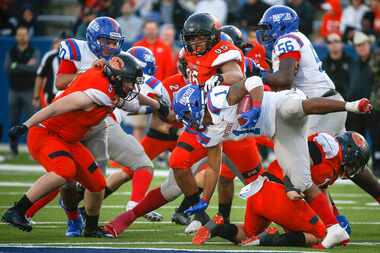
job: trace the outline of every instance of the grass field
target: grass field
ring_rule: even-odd
[[[164,216],[164,221],[159,223],[150,223],[141,218],[117,239],[66,238],[64,234],[66,226],[64,212],[57,206],[57,201],[53,201],[48,207],[44,209],[34,218],[35,224],[31,233],[23,232],[0,222],[0,252],[8,252],[4,246],[22,246],[63,247],[63,252],[69,247],[100,247],[104,250],[109,247],[117,247],[120,252],[122,248],[164,248],[187,249],[218,250],[228,251],[233,250],[242,250],[254,252],[297,252],[314,251],[309,248],[277,248],[257,247],[243,248],[229,243],[220,239],[213,239],[203,247],[196,247],[191,245],[192,236],[183,234],[184,227],[170,223],[170,216],[178,203],[179,199],[157,210]],[[353,185],[340,184],[331,188],[333,197],[342,213],[346,215],[351,223],[353,231],[351,245],[328,250],[327,252],[368,253],[380,252],[380,206],[369,196]],[[6,169],[6,164],[0,164],[0,214],[22,195],[31,183],[40,176],[41,172],[10,171]],[[106,221],[123,211],[129,198],[129,184],[125,184],[120,190],[105,201],[101,215],[101,221]],[[232,213],[232,220],[238,222],[243,221],[244,211],[244,201],[235,197]],[[214,215],[217,207],[215,197],[209,209],[209,214]],[[152,187],[158,186],[165,177],[157,177],[154,181]],[[237,193],[242,184],[236,183]],[[18,249],[18,252],[27,252],[26,249]],[[39,250],[33,252],[46,252]],[[137,252],[136,249],[129,252]]]

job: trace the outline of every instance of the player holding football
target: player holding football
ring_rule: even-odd
[[[4,213],[1,220],[25,231],[31,231],[32,227],[25,217],[26,211],[40,198],[70,181],[79,181],[87,190],[85,196],[85,204],[87,216],[84,236],[95,237],[108,237],[106,233],[98,227],[99,213],[106,185],[105,179],[100,168],[96,163],[90,151],[80,142],[91,127],[100,123],[113,109],[115,104],[120,98],[130,101],[136,97],[139,91],[138,87],[143,81],[142,70],[134,58],[128,55],[119,54],[110,60],[103,68],[95,67],[91,68],[78,77],[65,91],[58,95],[54,102],[38,112],[22,124],[12,127],[9,132],[10,138],[17,138],[29,131],[27,144],[33,158],[38,161],[48,172],[38,179],[23,197]]]

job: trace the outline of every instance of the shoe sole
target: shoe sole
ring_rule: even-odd
[[[5,222],[3,223],[7,223],[7,224],[17,228],[20,230],[27,232],[31,232],[32,231],[32,227],[27,227],[17,224],[13,223],[9,221],[3,216],[1,219],[1,221]]]

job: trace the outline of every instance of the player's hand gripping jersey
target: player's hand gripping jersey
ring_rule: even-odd
[[[300,32],[291,32],[281,37],[276,41],[272,52],[273,72],[276,72],[279,68],[280,60],[287,57],[291,57],[298,61],[298,67],[293,84],[293,86],[301,90],[308,96],[312,96],[316,90],[321,90],[335,89],[335,86],[322,67],[322,63],[317,54],[311,42],[305,35]]]
[[[196,55],[185,51],[185,59],[187,63],[187,67],[186,71],[189,78],[189,82],[193,84],[197,84],[202,85],[210,78],[214,75],[219,74],[218,67],[228,62],[232,61],[236,61],[239,65],[241,69],[242,73],[244,73],[244,56],[242,52],[237,47],[230,43],[226,41],[221,40],[216,44],[205,54],[201,56]]]
[[[73,81],[71,85],[67,88],[59,95],[55,99],[59,99],[71,93],[80,91],[86,93],[93,101],[98,106],[86,111],[83,110],[68,112],[46,120],[40,123],[45,127],[59,136],[66,141],[71,142],[75,142],[80,141],[90,128],[96,125],[106,117],[113,109],[112,100],[115,96],[115,92],[108,80],[103,74],[103,69],[97,68],[92,68],[80,75]]]

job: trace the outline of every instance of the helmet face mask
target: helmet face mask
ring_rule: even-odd
[[[111,57],[111,56],[119,53],[120,52],[121,44],[121,39],[108,38],[106,37],[99,36],[97,40],[97,45],[98,43],[99,48],[102,48],[102,50],[101,54],[107,58]]]

